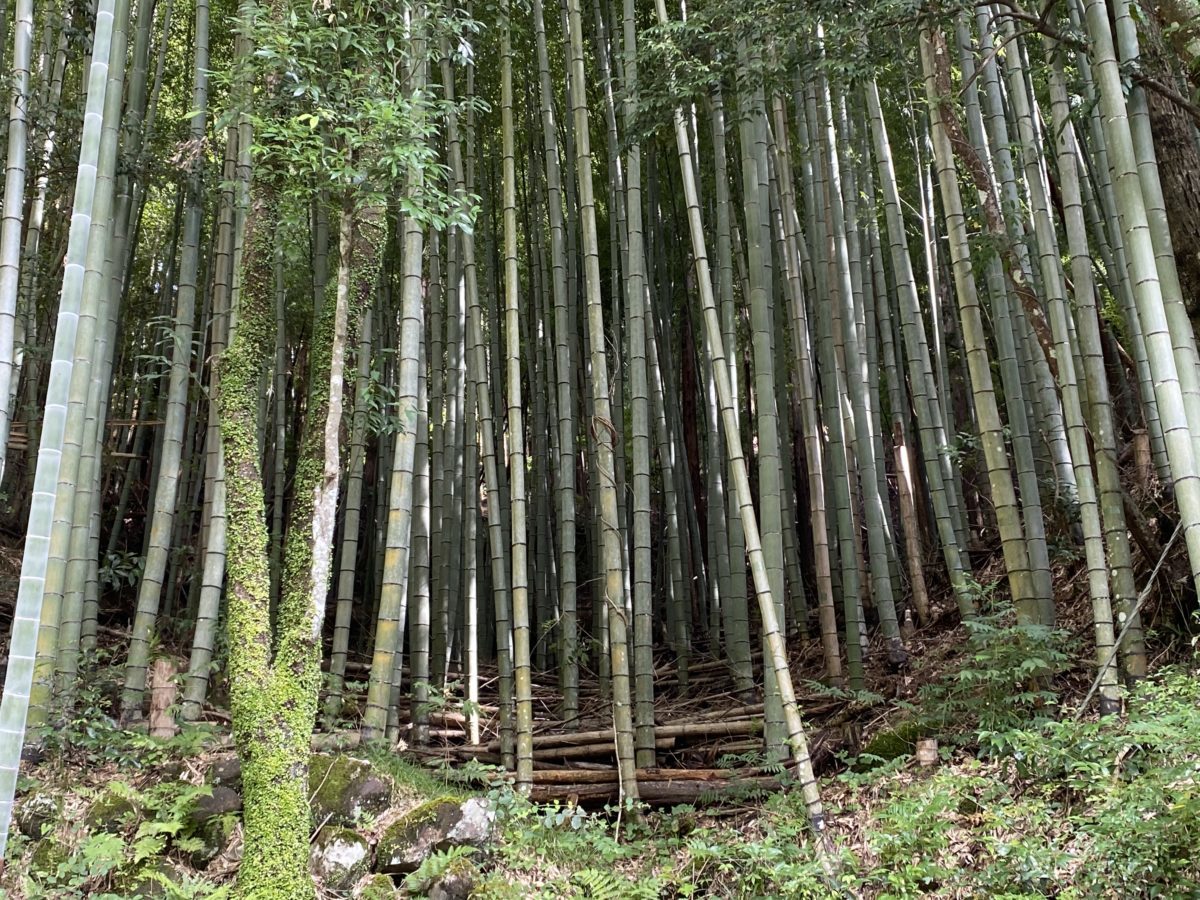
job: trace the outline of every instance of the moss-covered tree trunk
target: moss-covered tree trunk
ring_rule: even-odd
[[[336,303],[326,303],[313,331],[308,402],[302,428],[275,630],[270,625],[270,559],[261,463],[256,440],[259,378],[273,350],[273,234],[280,225],[275,195],[269,186],[258,186],[247,215],[240,299],[233,341],[221,362],[220,418],[227,479],[229,673],[234,737],[242,764],[244,800],[244,854],[238,878],[238,895],[249,900],[299,900],[315,896],[308,868],[310,822],[307,783],[310,740],[315,719],[320,681],[321,633],[331,568],[330,552],[339,479],[338,431],[342,410],[344,356],[350,308],[375,281],[382,221],[376,208],[360,215],[348,274],[336,280]]]
[[[240,301],[233,340],[221,362],[220,424],[226,464],[228,625],[230,699],[235,743],[242,761],[244,804],[244,854],[238,878],[240,896],[276,900],[305,900],[315,895],[307,867],[309,819],[307,784],[309,745],[316,704],[315,675],[319,675],[319,660],[311,667],[296,634],[281,642],[277,665],[272,662],[269,537],[264,516],[263,474],[257,447],[258,380],[273,350],[273,233],[277,224],[276,200],[270,189],[258,187],[246,220]],[[280,629],[294,626],[293,617],[281,608]],[[303,466],[297,481],[311,477]]]

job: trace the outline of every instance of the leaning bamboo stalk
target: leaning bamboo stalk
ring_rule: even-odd
[[[681,108],[675,107],[673,115],[679,165],[683,183],[692,248],[710,352],[725,429],[725,440],[737,502],[741,509],[747,550],[760,612],[765,648],[769,653],[776,675],[792,757],[798,766],[802,790],[813,830],[820,838],[824,838],[825,824],[819,789],[812,769],[805,733],[797,706],[786,650],[768,580],[745,458],[737,425],[720,321],[716,309],[690,141]],[[655,0],[659,24],[666,24],[668,19],[664,0]],[[818,841],[819,852],[824,852],[823,841]]]

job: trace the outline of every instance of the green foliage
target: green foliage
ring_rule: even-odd
[[[418,868],[405,878],[405,889],[413,894],[426,893],[431,886],[464,862],[469,863],[470,858],[477,853],[477,849],[470,846],[455,846],[434,853],[425,859]]]
[[[754,829],[732,838],[727,830],[711,826],[696,829],[681,840],[682,859],[678,871],[686,873],[688,888],[683,892],[689,896],[736,897],[765,897],[788,896],[819,898],[839,895],[826,883],[823,870],[813,851],[806,815],[798,794],[774,796],[764,807],[763,816]]]
[[[1172,897],[1181,885],[1196,884],[1200,876],[1200,787],[1195,776],[1200,769],[1200,681],[1193,672],[1179,670],[1163,672],[1130,697],[1128,720],[1120,723],[1109,720],[1052,722],[1008,735],[1016,775],[1041,787],[1068,814],[1068,824],[1080,835],[1070,847],[1083,857],[1075,875],[1080,896],[1095,896],[1103,892],[1119,896]]]
[[[505,787],[492,793],[504,839],[497,851],[497,873],[480,883],[479,897],[637,897],[811,898],[870,897],[885,900],[932,897],[1062,898],[1127,897],[1191,897],[1200,878],[1200,678],[1192,671],[1169,672],[1140,687],[1130,699],[1128,721],[1055,722],[1038,703],[1020,704],[1003,716],[990,707],[1031,670],[1024,659],[1036,660],[1036,671],[1052,670],[1061,663],[1060,636],[1019,628],[1001,610],[970,630],[973,668],[995,665],[1005,674],[994,681],[978,675],[948,679],[959,721],[990,754],[978,760],[959,750],[945,753],[937,769],[915,769],[905,757],[867,772],[844,772],[835,780],[849,790],[825,790],[838,851],[832,882],[813,852],[802,795],[796,791],[771,795],[754,817],[738,823],[708,821],[692,806],[647,813],[636,823],[610,810],[595,813],[564,805],[537,806]],[[987,733],[987,723],[1005,728]]]
[[[288,8],[277,21],[261,16],[254,32],[255,53],[224,76],[233,85],[245,83],[264,85],[255,96],[243,97],[241,111],[253,120],[257,171],[283,176],[282,186],[304,205],[316,190],[352,191],[360,203],[380,204],[392,198],[403,213],[439,230],[454,222],[468,228],[476,207],[473,198],[451,194],[433,140],[450,105],[431,90],[417,89],[410,70],[436,58],[442,39],[456,51],[451,55],[458,63],[472,55],[469,40],[480,28],[467,14],[434,6],[418,17],[407,4],[383,0],[358,0],[336,7],[300,5]],[[393,189],[412,169],[426,173],[422,188],[410,185],[398,196]]]
[[[985,615],[966,621],[968,663],[953,676],[922,687],[919,696],[920,706],[928,718],[952,730],[978,731],[983,749],[1002,749],[995,742],[1003,732],[1046,717],[1056,704],[1058,695],[1049,687],[1050,678],[1065,668],[1070,658],[1067,653],[1068,635],[1063,631],[1036,624],[1017,624],[1011,607],[1004,605]]]
[[[519,869],[543,859],[561,862],[587,858],[591,864],[609,866],[637,855],[637,851],[619,840],[607,817],[601,813],[592,813],[573,805],[552,804],[544,806],[533,804],[524,796],[505,786],[492,791],[489,796],[504,838],[502,853],[508,862]]]
[[[124,804],[131,813],[90,833],[63,823],[56,833],[42,838],[26,860],[23,876],[25,895],[32,900],[44,898],[138,898],[155,886],[155,896],[185,900],[196,897],[220,898],[227,896],[227,890],[197,877],[181,877],[163,860],[168,851],[188,852],[195,847],[195,839],[189,836],[190,815],[198,799],[211,791],[209,786],[197,786],[178,781],[164,781],[140,790],[122,781],[109,782],[97,803],[109,797]]]
[[[442,769],[435,773],[397,754],[393,749],[382,743],[367,744],[359,754],[370,762],[376,769],[392,777],[398,790],[429,799],[458,796],[443,777],[448,772]]]
[[[64,719],[58,726],[45,732],[42,745],[55,764],[71,767],[115,764],[124,769],[145,769],[175,758],[197,756],[214,735],[212,726],[201,723],[186,723],[176,735],[168,739],[156,738],[141,732],[122,728],[111,714],[116,684],[123,678],[123,668],[112,662],[107,651],[101,650],[81,661],[81,670],[93,672],[93,677],[78,680],[75,704],[72,709],[64,711]]]
[[[104,559],[99,569],[99,577],[101,585],[112,590],[135,587],[139,583],[145,563],[145,558],[138,554],[127,551],[113,551],[105,554]]]
[[[569,882],[574,891],[573,896],[595,900],[657,900],[663,885],[661,879],[656,877],[644,877],[632,882],[618,873],[605,869],[586,868],[576,872],[570,877]]]

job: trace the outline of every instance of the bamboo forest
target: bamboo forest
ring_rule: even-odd
[[[327,900],[331,898],[1196,898],[1200,886],[1200,1],[1185,0],[0,0],[3,177],[0,256],[0,898]]]

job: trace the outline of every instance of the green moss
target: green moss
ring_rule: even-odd
[[[231,343],[221,360],[220,422],[227,480],[229,683],[234,736],[243,763],[244,855],[238,878],[238,896],[247,900],[308,900],[316,894],[309,872],[309,742],[321,678],[319,636],[313,639],[314,597],[325,589],[312,583],[312,521],[315,491],[323,476],[325,419],[327,414],[333,311],[327,308],[313,326],[308,373],[310,392],[299,440],[291,516],[280,577],[281,592],[273,630],[270,613],[271,558],[265,521],[258,427],[259,379],[274,350],[274,246],[281,219],[277,184],[268,167],[256,174],[246,226],[238,323]]]
[[[60,865],[68,860],[69,855],[64,847],[58,841],[51,837],[44,837],[35,843],[29,857],[28,872],[35,877],[40,876],[55,876]]]
[[[920,718],[904,720],[892,728],[879,732],[861,748],[860,755],[875,757],[882,760],[889,761],[914,753],[918,738],[926,736],[929,731],[929,724]],[[877,763],[873,760],[869,762],[864,761],[860,766],[865,769],[871,768]]]
[[[471,900],[522,900],[526,895],[526,891],[519,885],[514,883],[507,877],[498,873],[494,873],[475,884],[470,894]]]
[[[274,244],[279,218],[277,195],[269,177],[256,178],[246,225],[238,324],[231,343],[221,360],[220,423],[225,460],[227,495],[227,562],[230,701],[235,741],[243,763],[244,852],[236,894],[244,900],[311,900],[316,894],[308,868],[309,811],[307,789],[308,743],[316,710],[320,649],[293,611],[294,588],[286,583],[279,612],[277,641],[271,628],[269,539],[262,513],[264,501],[257,423],[259,377],[273,354]],[[273,664],[270,656],[273,644],[277,650]],[[305,494],[297,483],[297,498]]]
[[[85,817],[85,825],[89,831],[119,833],[141,815],[142,810],[139,804],[123,793],[110,789],[100,794],[92,803]]]
[[[389,776],[376,770],[369,761],[345,755],[313,754],[310,760],[310,782],[312,797],[312,817],[314,825],[328,824],[353,825],[366,816],[376,816],[385,811],[390,804],[394,786]]]
[[[430,800],[413,809],[387,827],[378,840],[376,855],[381,865],[385,864],[395,856],[403,855],[403,851],[411,845],[418,832],[422,827],[459,812],[461,801],[454,797],[447,795]]]
[[[392,879],[388,875],[378,874],[373,874],[359,882],[355,889],[353,896],[359,900],[393,900],[398,894]]]
[[[321,830],[314,841],[311,856],[311,869],[327,890],[337,892],[349,891],[370,869],[370,846],[367,840],[352,829],[327,826]]]
[[[393,827],[399,825],[414,826],[436,820],[449,805],[457,808],[462,802],[461,797],[451,794],[445,794],[429,800],[414,808],[404,815],[394,823]]]

